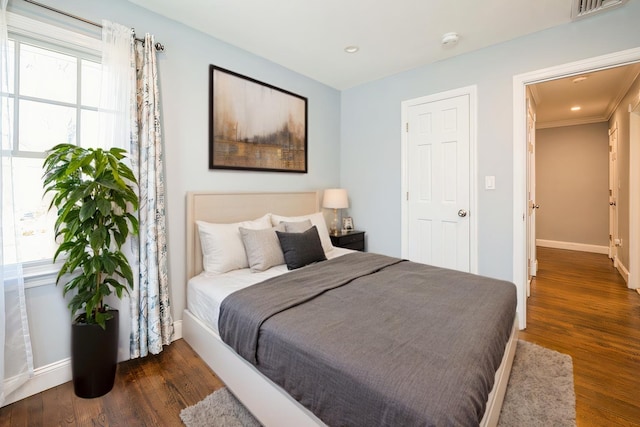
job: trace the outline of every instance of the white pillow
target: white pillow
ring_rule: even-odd
[[[239,231],[246,251],[249,266],[252,272],[257,272],[266,270],[274,266],[284,264],[285,260],[276,231],[285,232],[285,224],[282,223],[278,225],[270,228],[256,230],[239,227]]]
[[[273,225],[277,225],[281,222],[296,222],[310,220],[312,224],[316,226],[322,245],[323,249],[325,253],[331,251],[333,248],[326,224],[324,216],[321,211],[315,213],[301,216],[289,217],[271,214],[271,220]]]
[[[300,233],[308,230],[313,226],[310,220],[308,219],[304,221],[292,222],[282,222],[279,223],[285,226],[285,231],[289,233]]]
[[[221,274],[233,270],[249,267],[248,261],[244,246],[239,231],[239,227],[243,227],[249,229],[263,229],[271,227],[270,215],[267,214],[262,217],[254,220],[228,224],[221,224],[209,223],[202,221],[196,221],[199,231],[200,239],[203,255],[203,267],[206,272]]]

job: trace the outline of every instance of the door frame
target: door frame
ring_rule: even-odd
[[[527,246],[527,266],[528,270],[527,281],[527,297],[530,297],[530,285],[532,278],[537,275],[537,268],[536,231],[537,206],[536,201],[536,170],[535,166],[536,162],[536,132],[535,128],[536,120],[536,110],[532,105],[533,101],[532,96],[528,96],[526,100],[527,122],[526,136],[527,140],[527,181],[528,207],[527,214],[529,217],[527,223],[527,236],[529,244]],[[531,127],[529,121],[531,119]]]
[[[513,212],[513,281],[517,288],[517,309],[520,329],[526,328],[526,292],[527,270],[526,247],[527,243],[526,228],[527,209],[526,172],[526,86],[533,84],[587,72],[591,72],[628,64],[640,61],[640,48],[634,48],[618,52],[560,65],[513,76],[513,197],[514,201]],[[637,275],[637,270],[630,273]]]
[[[618,125],[616,121],[612,127],[608,129],[608,140],[609,154],[608,158],[609,168],[609,207],[609,243],[608,256],[614,263],[614,267],[619,266],[617,261],[618,255],[617,246],[615,242],[619,237],[619,229],[618,225],[619,219],[617,204],[619,196],[618,191],[619,178],[618,173]],[[611,142],[611,137],[615,132],[615,146]],[[614,205],[610,205],[613,201]]]
[[[408,135],[407,128],[409,107],[416,105],[467,95],[469,96],[469,218],[469,272],[477,274],[478,270],[477,225],[478,216],[477,201],[477,179],[476,175],[477,167],[477,85],[472,85],[421,97],[406,100],[401,102],[401,231],[401,256],[405,259],[408,255],[408,203],[407,199],[408,185],[408,160],[407,156],[408,146]]]
[[[630,221],[629,228],[629,268],[628,287],[640,291],[640,221]],[[634,105],[630,105],[630,164],[640,165],[640,97]],[[631,195],[630,200],[630,218],[640,218],[640,168],[636,167],[629,170],[630,191]]]

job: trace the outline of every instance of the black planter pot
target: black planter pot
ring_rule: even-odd
[[[106,322],[106,329],[102,329],[99,325],[81,323],[75,320],[72,325],[71,344],[71,359],[74,391],[77,396],[83,398],[92,398],[99,397],[109,392],[113,387],[117,365],[119,319],[117,310],[108,310],[114,316]]]

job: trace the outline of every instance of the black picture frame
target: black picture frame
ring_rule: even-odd
[[[307,98],[257,80],[214,65],[210,65],[210,106],[209,129],[209,169],[222,169],[308,173],[308,140],[307,133],[308,103]]]

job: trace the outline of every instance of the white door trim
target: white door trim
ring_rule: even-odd
[[[636,221],[630,221],[629,228],[629,274],[627,284],[629,288],[636,289],[640,289],[640,224]],[[629,106],[630,114],[630,165],[640,165],[640,93],[637,103]],[[630,191],[630,218],[640,218],[640,168],[636,167],[634,168],[630,167],[629,173]]]
[[[609,212],[609,248],[608,257],[614,261],[614,267],[617,267],[618,261],[618,248],[615,244],[615,240],[619,238],[619,226],[618,228],[619,217],[617,205],[611,206],[611,202],[617,204],[619,197],[618,191],[619,187],[618,162],[617,158],[618,154],[618,126],[616,121],[613,126],[608,130],[608,136],[609,154],[608,158],[609,166],[609,189],[610,193],[608,198],[610,203]],[[612,144],[611,136],[615,133],[615,145]],[[629,165],[634,164],[630,162]]]
[[[478,216],[477,201],[477,179],[476,175],[477,163],[477,86],[473,85],[413,99],[402,101],[401,106],[401,257],[408,257],[408,205],[406,196],[408,189],[408,170],[407,166],[408,136],[406,125],[408,121],[408,108],[411,106],[465,95],[469,96],[469,181],[469,198],[469,214],[470,236],[469,244],[470,266],[470,273],[478,273],[477,223]]]
[[[526,213],[527,205],[526,182],[526,106],[525,85],[536,83],[591,71],[605,69],[640,61],[640,47],[610,54],[517,75],[513,76],[513,181],[514,185],[513,190],[514,201],[513,212],[513,281],[516,285],[518,301],[517,307],[520,329],[524,329],[526,325],[526,282],[527,278],[526,257]]]

